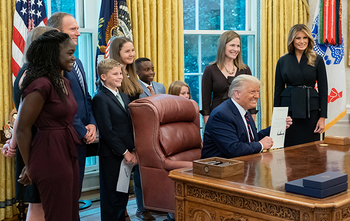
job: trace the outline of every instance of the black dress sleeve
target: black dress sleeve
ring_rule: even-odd
[[[327,78],[326,69],[323,58],[321,56],[317,55],[316,66],[317,82],[319,94],[319,97],[320,117],[324,117],[327,118],[328,95],[328,83]]]
[[[280,58],[277,63],[276,67],[275,76],[275,84],[274,101],[274,107],[280,107],[281,105],[281,94],[285,88],[285,83],[283,80],[281,70],[281,58]]]
[[[206,67],[203,73],[202,80],[202,110],[200,111],[203,116],[206,116],[210,114],[210,107],[212,100],[213,81],[212,76],[212,70],[210,67],[213,65],[210,65]]]

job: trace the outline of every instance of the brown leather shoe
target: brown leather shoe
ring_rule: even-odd
[[[151,220],[155,220],[155,219],[150,212],[146,210],[141,212],[142,211],[137,210],[136,215],[136,217],[140,219],[140,220],[144,220],[146,221]]]

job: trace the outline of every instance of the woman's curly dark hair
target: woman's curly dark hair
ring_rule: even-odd
[[[59,65],[60,44],[70,39],[69,35],[65,33],[60,32],[56,30],[52,30],[46,32],[42,35],[36,40],[31,43],[27,52],[26,56],[29,64],[27,69],[27,73],[24,79],[22,84],[22,88],[21,92],[23,93],[30,83],[37,79],[41,77],[47,77],[50,81],[61,100],[65,100],[64,88],[63,88],[60,64]]]

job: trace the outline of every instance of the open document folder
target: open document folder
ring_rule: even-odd
[[[132,164],[127,164],[125,158],[124,158],[121,163],[119,174],[118,182],[117,183],[116,191],[126,193],[128,193],[130,180],[131,173],[133,166]]]
[[[278,148],[282,148],[284,147],[284,143],[286,130],[286,120],[288,112],[288,107],[274,107],[273,109],[273,113],[271,126],[270,135],[273,141],[273,145],[270,149]]]

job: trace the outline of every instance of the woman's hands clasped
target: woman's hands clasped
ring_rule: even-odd
[[[14,157],[16,154],[16,147],[12,145],[12,144],[11,140],[7,140],[5,145],[3,147],[1,151],[4,156],[7,157]]]
[[[29,171],[28,171],[26,166],[23,168],[18,180],[17,181],[25,186],[33,184],[32,183],[32,181],[29,174]]]

